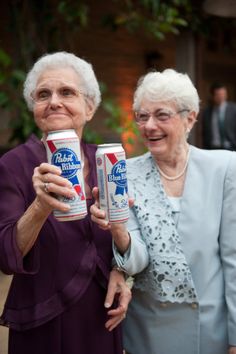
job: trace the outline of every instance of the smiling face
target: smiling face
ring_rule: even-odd
[[[185,150],[187,144],[186,139],[186,133],[191,130],[191,129],[194,124],[196,116],[194,112],[184,112],[181,114],[175,113],[179,110],[175,106],[168,103],[154,102],[146,100],[142,100],[140,107],[140,110],[150,112],[161,112],[163,111],[172,113],[169,120],[161,121],[156,121],[152,114],[145,124],[138,125],[140,132],[146,146],[153,156],[158,160],[168,160],[173,157],[174,159],[184,148]]]
[[[81,138],[84,126],[87,121],[91,120],[94,112],[94,108],[88,104],[84,95],[80,92],[81,84],[77,73],[71,68],[59,68],[55,69],[49,69],[45,70],[38,80],[33,96],[35,101],[33,111],[36,124],[43,133],[46,134],[50,131],[69,129],[75,129],[79,137]]]

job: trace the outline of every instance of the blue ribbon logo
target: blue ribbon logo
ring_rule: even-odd
[[[78,170],[81,169],[81,161],[79,161],[78,157],[74,151],[68,148],[61,148],[59,149],[53,153],[51,160],[52,164],[58,167],[62,170],[62,172],[61,176],[70,180],[74,185],[74,182],[78,182],[77,176],[76,175]]]
[[[111,174],[108,174],[108,182],[113,182],[116,184],[116,188],[115,195],[122,194],[120,195],[124,195],[125,191],[126,193],[128,192],[127,179],[126,168],[126,164],[125,160],[120,160],[114,165],[111,171]]]

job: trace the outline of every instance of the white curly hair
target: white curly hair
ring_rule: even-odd
[[[94,111],[97,109],[101,101],[101,94],[97,80],[91,64],[84,60],[71,53],[63,51],[64,52],[58,52],[51,54],[46,54],[39,58],[28,73],[25,80],[24,85],[23,94],[29,110],[33,110],[34,104],[32,94],[36,87],[38,79],[43,72],[48,69],[61,68],[65,68],[69,67],[74,69],[75,73],[79,76],[82,87],[80,87],[87,98],[94,107]]]
[[[139,111],[141,103],[144,98],[152,102],[163,102],[174,103],[179,111],[180,110],[184,109],[196,112],[198,115],[200,102],[198,93],[192,82],[187,74],[178,72],[173,69],[166,69],[162,72],[151,72],[147,74],[139,79],[135,93],[134,92],[133,109],[135,111]]]

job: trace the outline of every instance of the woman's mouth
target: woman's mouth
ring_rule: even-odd
[[[163,136],[150,137],[146,138],[149,140],[147,141],[153,142],[163,140],[161,139],[165,138],[165,135],[161,135]]]

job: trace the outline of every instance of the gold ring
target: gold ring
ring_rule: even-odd
[[[47,183],[44,183],[44,191],[47,193],[49,193],[48,186],[49,183],[45,182]]]

